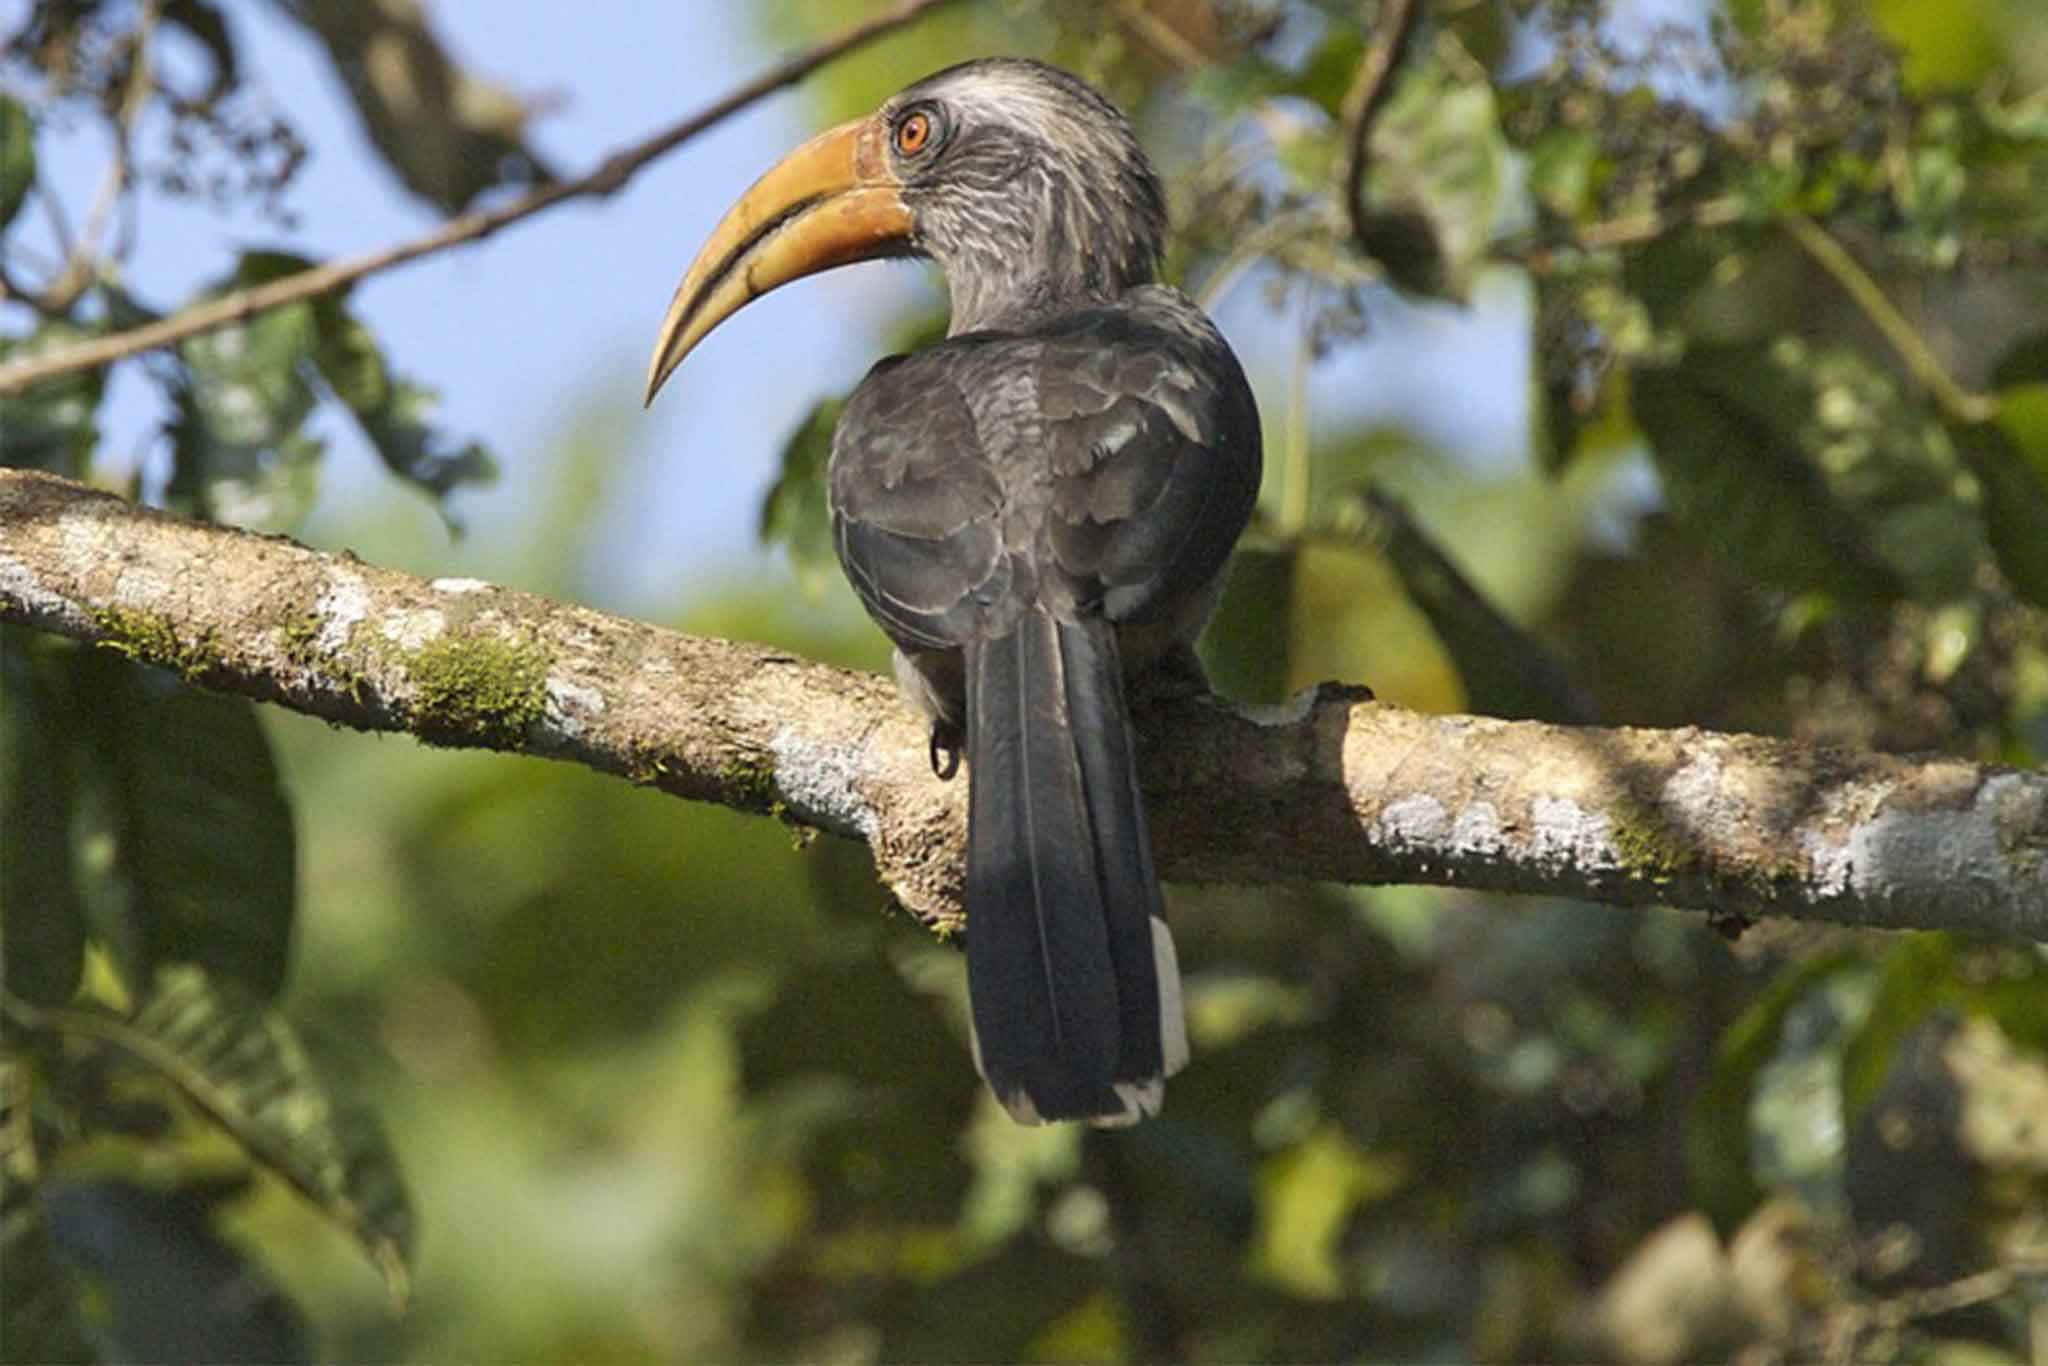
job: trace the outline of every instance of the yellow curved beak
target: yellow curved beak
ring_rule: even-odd
[[[650,364],[645,399],[649,404],[663,383],[705,335],[748,302],[789,281],[842,265],[904,252],[910,240],[913,223],[885,154],[886,128],[871,117],[842,125],[812,138],[763,175],[726,213],[689,267],[664,317]]]

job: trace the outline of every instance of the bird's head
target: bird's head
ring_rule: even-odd
[[[687,271],[664,320],[650,366],[648,401],[691,349],[720,322],[753,299],[783,283],[836,266],[888,256],[926,256],[938,262],[949,281],[955,334],[1015,320],[1058,306],[1109,298],[1155,277],[1167,221],[1159,181],[1124,114],[1086,83],[1044,63],[992,58],[949,68],[908,87],[869,116],[819,134],[771,169],[726,213]]]

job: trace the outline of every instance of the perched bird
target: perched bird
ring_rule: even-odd
[[[1215,603],[1225,562],[1256,501],[1262,457],[1257,407],[1237,360],[1211,321],[1184,294],[1156,282],[1167,219],[1161,186],[1125,115],[1085,82],[1040,62],[997,58],[957,65],[911,85],[867,117],[820,134],[766,173],[725,215],[686,273],[664,320],[649,371],[647,399],[717,323],[770,288],[828,268],[885,256],[926,256],[943,269],[952,302],[948,337],[930,348],[877,363],[847,400],[832,443],[827,485],[838,559],[868,612],[895,644],[898,681],[930,721],[934,771],[949,778],[964,744],[970,785],[966,939],[976,1065],[1014,1118],[1126,1124],[1159,1110],[1166,1078],[1188,1057],[1176,955],[1167,927],[1135,765],[1127,696],[1148,675],[1201,679],[1191,646]]]

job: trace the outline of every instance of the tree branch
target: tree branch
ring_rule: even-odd
[[[1365,185],[1371,161],[1370,131],[1393,88],[1392,76],[1402,61],[1420,15],[1420,0],[1384,0],[1379,17],[1379,29],[1341,103],[1340,112],[1348,148],[1345,177],[1344,200],[1358,245],[1370,252],[1374,243],[1373,216],[1365,201]]]
[[[446,248],[481,239],[510,224],[570,199],[612,194],[648,163],[768,94],[799,81],[819,66],[955,0],[902,0],[890,9],[848,26],[833,37],[774,66],[678,124],[618,152],[581,177],[532,189],[498,208],[462,213],[421,237],[367,254],[324,264],[257,287],[234,291],[146,325],[0,365],[0,396],[18,394],[32,385],[238,323],[267,310],[334,292],[362,278]]]
[[[1786,213],[1780,218],[1789,234],[1838,284],[1897,353],[1910,374],[1932,394],[1943,409],[1959,422],[1976,425],[1990,421],[1999,413],[1999,400],[1967,391],[1947,370],[1933,349],[1847,248],[1812,218],[1800,213]]]
[[[1207,699],[1162,701],[1142,712],[1141,758],[1165,875],[1195,882],[1417,882],[1709,910],[1732,924],[1757,913],[1893,928],[1944,928],[2048,941],[2048,775],[1933,757],[1851,754],[1750,735],[1585,727],[1420,714],[1363,699],[1363,689],[1323,686],[1272,714]],[[722,803],[868,841],[885,884],[922,920],[940,925],[958,917],[966,785],[932,778],[923,731],[880,677],[818,665],[769,647],[692,637],[473,580],[423,580],[292,542],[172,517],[50,475],[0,470],[0,618],[116,648],[215,688],[367,730],[408,732],[432,744],[491,748],[570,760],[689,798]]]

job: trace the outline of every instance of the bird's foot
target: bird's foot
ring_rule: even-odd
[[[1144,677],[1137,690],[1141,700],[1148,705],[1200,699],[1212,695],[1205,670],[1193,647],[1183,642],[1170,647]]]
[[[961,760],[961,737],[957,730],[936,722],[932,726],[929,739],[929,758],[933,773],[942,782],[951,780],[957,773]]]

